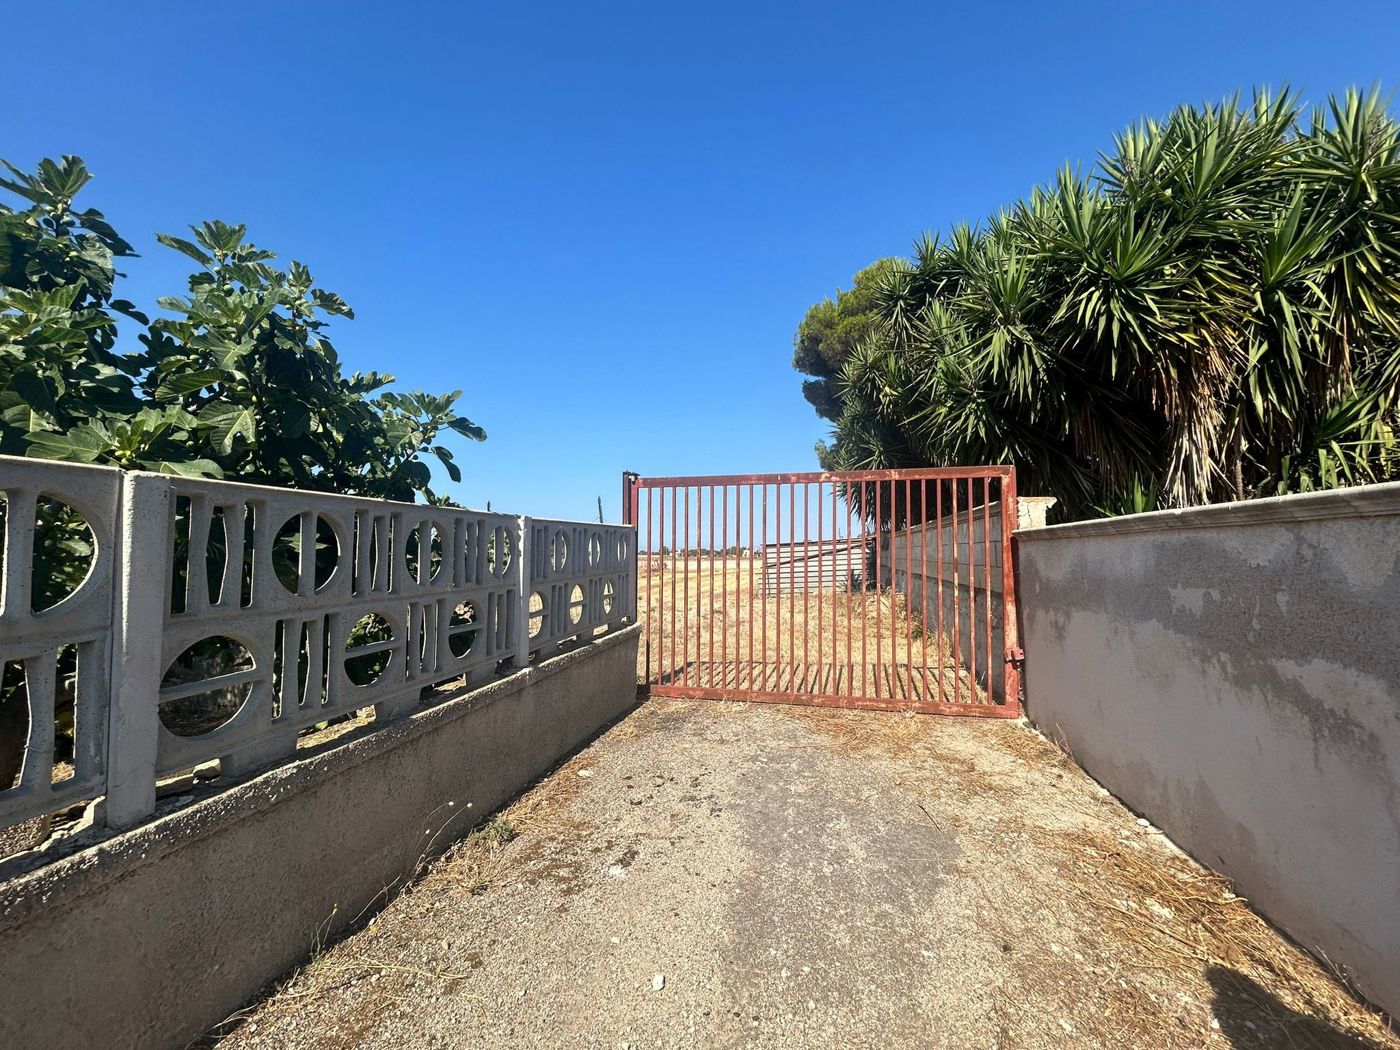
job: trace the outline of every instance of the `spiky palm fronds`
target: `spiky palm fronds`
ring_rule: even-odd
[[[1396,436],[1400,398],[1400,130],[1378,93],[1352,91],[1307,118],[1291,92],[1179,109],[1162,121],[1143,121],[1120,134],[1089,177],[1068,170],[983,226],[921,239],[909,264],[887,270],[873,290],[880,330],[851,356],[840,380],[846,399],[834,446],[835,461],[851,467],[1015,461],[1026,489],[1060,495],[1069,514],[1137,505],[1147,498],[1171,506],[1397,476]]]

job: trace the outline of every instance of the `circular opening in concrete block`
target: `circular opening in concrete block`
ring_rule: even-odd
[[[354,685],[366,686],[374,683],[386,672],[392,662],[395,651],[391,643],[396,641],[394,629],[389,620],[382,615],[371,613],[360,618],[351,629],[345,644],[346,659],[344,664],[347,676]]]
[[[437,579],[442,570],[444,563],[443,529],[436,523],[431,521],[422,521],[409,532],[405,546],[405,561],[409,581],[416,581],[420,579],[420,569],[422,550],[426,544],[429,556],[428,569],[424,582],[431,582]]]
[[[567,567],[569,548],[567,537],[562,531],[556,531],[549,543],[549,562],[551,570],[556,573],[562,573]]]
[[[538,592],[533,592],[530,597],[529,604],[529,622],[528,629],[530,638],[536,638],[543,630],[547,614],[545,598]]]
[[[581,622],[586,604],[586,594],[580,585],[575,584],[569,592],[568,613],[571,626]]]
[[[475,604],[469,601],[463,601],[457,605],[449,622],[447,633],[449,650],[454,657],[460,658],[469,654],[475,646],[479,631],[477,611]]]
[[[494,529],[488,542],[487,557],[488,572],[496,579],[504,578],[511,566],[514,557],[513,538],[509,530],[503,526],[499,526]]]
[[[588,544],[588,561],[589,567],[595,569],[599,567],[602,561],[603,551],[603,542],[601,534],[597,532],[590,533]]]
[[[313,512],[307,511],[291,517],[278,530],[272,545],[272,561],[277,578],[290,593],[299,593],[301,585],[302,522],[310,517]],[[316,515],[314,521],[313,541],[315,546],[313,590],[319,590],[327,584],[335,570],[339,557],[339,543],[334,529],[325,518]]]
[[[248,674],[255,666],[252,656],[242,643],[225,636],[211,636],[195,643],[184,650],[166,670],[160,689],[159,717],[163,726],[175,736],[197,737],[214,731],[232,720],[248,699],[253,685]]]
[[[105,680],[108,672],[106,667],[85,666],[77,645],[61,645],[57,649],[24,658],[14,658],[0,662],[0,791],[19,786],[32,731],[41,728],[31,722],[36,713],[42,715],[47,704],[44,697],[30,695],[30,689],[46,687],[51,690],[53,745],[50,783],[56,785],[73,778],[77,728],[75,707],[79,673]],[[84,731],[91,734],[93,726]]]
[[[602,604],[604,615],[611,615],[615,602],[615,586],[613,580],[609,579],[603,582],[602,589]]]
[[[96,559],[96,541],[88,522],[76,509],[56,498],[41,496],[36,500],[31,578],[31,610],[36,613],[53,608],[73,597],[88,579]],[[4,536],[8,506],[0,494],[0,536]],[[0,555],[0,570],[4,556]]]

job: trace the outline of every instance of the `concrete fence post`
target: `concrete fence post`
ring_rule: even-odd
[[[156,474],[126,473],[122,479],[118,516],[117,565],[113,610],[112,686],[108,736],[106,823],[119,830],[134,825],[154,813],[163,633],[170,595],[172,492],[169,480]]]
[[[517,599],[514,611],[515,619],[513,630],[514,666],[524,669],[529,666],[530,637],[529,633],[531,564],[534,553],[531,538],[531,518],[522,515],[518,520],[519,538],[514,577]]]
[[[1019,496],[1017,500],[1017,512],[1016,529],[1040,528],[1046,526],[1047,512],[1058,502],[1055,497],[1025,496]]]

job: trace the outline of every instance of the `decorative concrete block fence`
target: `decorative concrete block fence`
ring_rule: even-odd
[[[5,540],[0,578],[0,663],[7,671],[0,729],[23,751],[0,796],[0,830],[88,799],[98,827],[0,867],[0,1048],[182,1048],[389,895],[429,859],[636,704],[635,531],[628,527],[541,519],[0,457]],[[373,721],[340,739],[298,752],[299,733],[371,708]],[[184,776],[165,782],[184,794],[157,802],[158,779],[215,764],[220,781],[198,789]],[[74,754],[56,763],[57,722],[72,713]],[[71,594],[54,593],[57,580],[72,580]]]
[[[103,795],[108,826],[128,828],[154,813],[158,778],[217,761],[220,774],[237,776],[293,757],[299,732],[371,706],[377,721],[389,721],[416,708],[424,689],[457,679],[472,687],[632,621],[635,614],[635,532],[629,527],[551,520],[0,456],[5,538],[0,606],[0,666],[6,667],[10,704],[28,704],[18,782],[0,789],[0,829]],[[36,523],[58,516],[91,543],[90,567],[73,592],[45,609],[36,552],[55,538]],[[72,761],[55,776],[55,722],[72,704]]]

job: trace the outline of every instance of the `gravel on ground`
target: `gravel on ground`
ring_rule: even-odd
[[[325,1048],[788,1047],[1276,1047],[1400,1048],[1382,1019],[1234,897],[1225,881],[1197,866],[1025,725],[1015,722],[723,703],[649,700],[445,856],[357,932],[313,954],[309,963],[203,1040],[224,1050]]]

